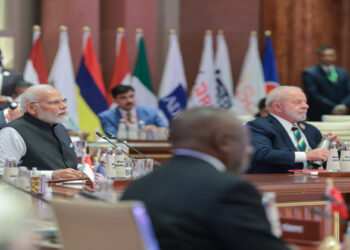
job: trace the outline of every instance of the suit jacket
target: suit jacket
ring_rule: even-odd
[[[121,118],[122,119],[123,118],[120,111],[119,112],[119,108],[115,108],[115,109],[108,110],[101,112],[98,116],[100,120],[102,127],[102,128],[105,132],[107,131],[113,133],[113,134],[117,134],[118,130],[118,126]],[[145,125],[155,125],[158,127],[166,127],[166,124],[158,114],[156,109],[148,107],[138,106],[136,106],[136,110],[138,119],[138,121],[143,120],[145,123]]]
[[[256,189],[248,182],[233,174],[221,172],[205,161],[189,156],[174,156],[172,159],[157,169],[153,173],[134,182],[129,185],[122,196],[121,200],[140,200],[145,203],[161,249],[168,250],[180,250],[184,249],[193,250],[215,250],[228,249],[233,250],[252,249],[267,250],[288,249],[283,242],[272,235],[270,229],[270,225],[267,220],[260,196]]]
[[[306,95],[307,95],[309,107],[308,113],[308,119],[314,121],[320,121],[323,114],[330,114],[334,107],[339,104],[343,104],[350,108],[350,80],[346,70],[342,68],[336,67],[338,78],[337,82],[333,83],[328,80],[327,75],[321,67],[320,65],[317,65],[308,69],[303,72],[303,82]]]
[[[0,129],[6,125],[6,121],[5,117],[4,110],[0,110]]]
[[[1,95],[10,96],[12,95],[15,90],[17,82],[20,80],[23,80],[23,75],[20,73],[10,70],[4,70],[10,74],[4,74],[3,77],[3,81],[1,91]]]
[[[303,169],[303,163],[295,163],[295,153],[297,150],[285,129],[277,119],[271,115],[264,118],[258,118],[246,124],[251,133],[252,144],[255,150],[252,159],[250,168],[248,169],[248,173],[286,173],[291,169]],[[314,126],[304,122],[299,122],[304,125],[305,129],[302,130],[309,144],[312,149],[316,148],[322,137],[320,131]]]

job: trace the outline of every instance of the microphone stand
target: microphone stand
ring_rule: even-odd
[[[96,131],[96,134],[101,138],[102,138],[107,141],[111,144],[116,147],[118,147],[118,145],[109,140],[107,137],[103,136],[100,132]],[[134,157],[133,157],[128,153],[122,149],[121,149],[123,153],[127,155],[131,158],[134,159]]]
[[[111,139],[114,139],[121,143],[125,145],[129,148],[130,148],[136,152],[140,155],[145,159],[149,159],[149,157],[148,157],[135,148],[129,144],[123,141],[118,138],[113,134],[107,131],[105,132],[107,136]]]

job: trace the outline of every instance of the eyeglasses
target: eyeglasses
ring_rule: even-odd
[[[57,106],[61,104],[67,104],[67,98],[65,98],[60,100],[56,99],[53,99],[47,102],[46,103],[51,106]],[[29,104],[33,104],[41,102],[42,101],[38,101],[34,102],[32,102]]]

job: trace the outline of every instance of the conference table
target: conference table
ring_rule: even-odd
[[[316,249],[320,243],[320,239],[324,237],[326,228],[330,228],[329,233],[334,235],[335,239],[341,241],[342,235],[345,231],[345,225],[341,224],[341,220],[337,213],[330,219],[326,219],[322,213],[324,210],[327,202],[324,197],[328,176],[320,176],[307,173],[291,173],[289,174],[279,174],[243,175],[242,177],[254,184],[261,194],[268,192],[274,192],[276,195],[276,205],[278,208],[282,224],[285,223],[289,224],[296,223],[304,226],[308,230],[309,226],[313,228],[312,233],[307,233],[299,236],[294,234],[284,233],[284,239],[289,242],[297,245],[302,249]],[[152,158],[162,163],[169,159],[172,154],[172,149],[171,144],[167,141],[129,141],[129,144],[140,151],[148,157]],[[49,197],[59,197],[67,199],[76,199],[77,195],[81,190],[67,187],[60,185],[51,186],[47,195]],[[350,203],[350,175],[348,176],[331,176],[335,187],[339,189],[343,195],[346,202]],[[104,152],[113,147],[109,142],[87,142],[88,153],[93,156]],[[131,181],[117,181],[113,184],[119,196],[124,189]],[[129,153],[136,158],[142,157],[134,149],[128,149]],[[36,200],[35,205],[41,210],[48,206]],[[56,247],[52,246],[48,247],[43,245],[40,249],[57,249],[59,245]],[[321,213],[314,213],[318,211]]]

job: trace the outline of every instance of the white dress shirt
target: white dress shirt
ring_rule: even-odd
[[[280,122],[282,126],[285,130],[289,136],[292,141],[294,146],[295,146],[296,150],[298,149],[298,143],[296,138],[292,130],[292,128],[293,124],[286,120],[280,117],[270,113],[270,114]],[[301,151],[296,151],[295,154],[295,163],[299,163],[302,162],[306,163],[307,159],[306,157],[306,153]],[[309,148],[311,148],[309,145],[309,144],[306,137],[298,125],[296,123],[296,125],[299,129],[301,133],[301,135]]]
[[[17,164],[20,164],[20,160],[26,153],[27,148],[23,139],[19,133],[13,128],[9,127],[6,127],[0,130],[0,175],[2,175],[4,170],[4,166],[7,159],[8,160],[16,161]],[[54,171],[48,170],[42,170],[37,172],[40,174],[44,174],[47,180],[52,178],[52,172]],[[36,167],[34,166],[25,166],[28,167]]]
[[[205,153],[190,149],[178,148],[180,149],[175,149],[173,153],[174,155],[178,155],[189,156],[200,159],[207,162],[213,166],[219,171],[221,172],[225,172],[226,170],[226,168],[224,164],[218,159],[210,155],[206,154]]]

